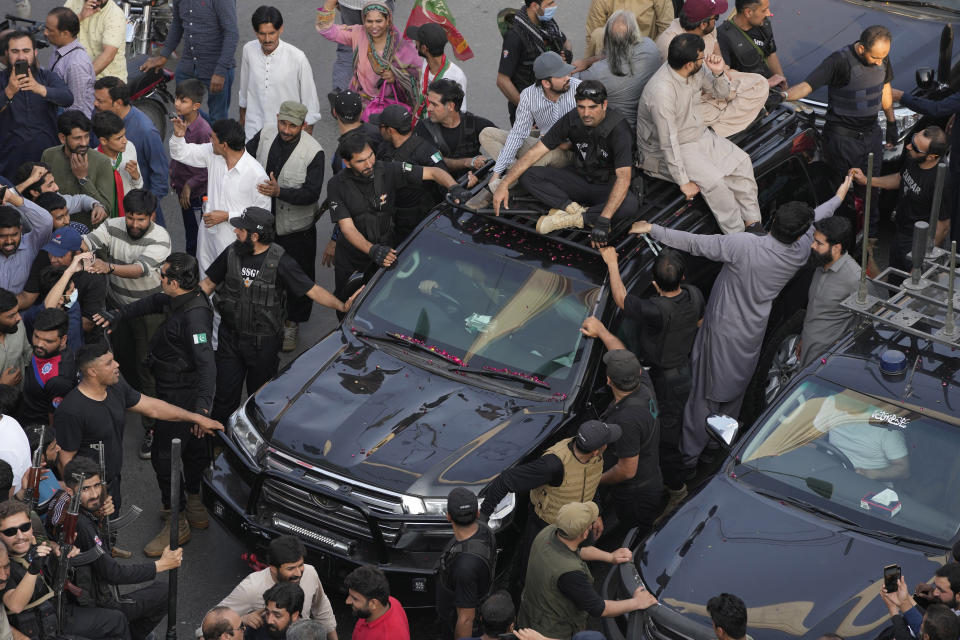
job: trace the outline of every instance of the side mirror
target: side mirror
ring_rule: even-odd
[[[918,68],[915,73],[916,84],[920,89],[925,90],[933,88],[936,83],[934,69],[925,67],[923,68]]]
[[[717,414],[711,414],[706,420],[707,425],[706,427],[708,434],[724,448],[728,450],[732,445],[737,435],[740,426],[737,420],[729,416]]]

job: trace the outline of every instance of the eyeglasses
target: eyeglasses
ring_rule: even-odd
[[[915,142],[915,137],[914,135],[908,143],[907,142],[907,147],[917,153],[924,154],[928,154],[930,151],[924,151],[918,148]]]
[[[244,633],[247,627],[242,621],[239,626],[236,628],[232,630],[236,632]]]
[[[0,530],[0,534],[2,534],[6,537],[14,537],[18,531],[25,533],[32,529],[32,524],[28,521],[20,525]]]

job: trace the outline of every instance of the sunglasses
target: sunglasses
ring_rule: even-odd
[[[32,524],[28,521],[20,525],[0,530],[0,534],[4,535],[6,537],[14,537],[18,531],[25,533],[32,529]]]
[[[581,99],[602,100],[606,99],[606,93],[596,88],[586,88],[578,87],[576,94],[576,99]]]

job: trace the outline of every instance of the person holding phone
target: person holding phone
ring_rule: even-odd
[[[58,143],[56,121],[59,108],[69,107],[74,101],[74,97],[68,86],[54,73],[37,67],[35,39],[31,34],[23,31],[15,31],[8,38],[5,52],[10,67],[0,72],[0,87],[4,87],[0,99],[0,147],[5,151],[0,156],[0,175],[12,177],[23,162],[39,160],[43,150]]]
[[[78,39],[92,59],[94,71],[98,79],[107,76],[115,76],[126,82],[127,76],[127,69],[125,53],[127,24],[123,9],[117,3],[110,0],[67,0],[63,5],[77,14],[80,21],[80,28]]]

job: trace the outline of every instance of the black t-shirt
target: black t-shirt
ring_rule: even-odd
[[[659,466],[659,424],[657,420],[658,412],[655,396],[650,386],[649,377],[644,373],[637,389],[617,403],[613,403],[602,413],[602,419],[606,422],[619,425],[622,431],[621,438],[605,449],[604,456],[604,471],[614,466],[619,459],[638,456],[637,470],[634,478],[611,486],[611,492],[616,493],[621,491],[659,488],[662,482]]]
[[[556,122],[540,140],[550,151],[567,141],[574,144],[574,166],[585,173],[585,177],[592,182],[602,182],[612,180],[616,169],[633,166],[633,141],[634,137],[626,120],[611,110],[607,111],[606,118],[597,127],[589,127],[584,124],[575,107]]]
[[[278,285],[284,287],[289,297],[300,297],[305,295],[315,284],[303,271],[297,262],[288,253],[284,253],[279,260],[277,271]],[[257,277],[267,254],[266,250],[260,254],[240,256],[241,274],[246,288]],[[227,274],[228,254],[229,249],[225,249],[207,269],[207,275],[215,284],[219,284],[225,280]]]
[[[840,87],[847,85],[850,79],[850,63],[843,50],[833,53],[823,60],[804,80],[815,90],[823,86]],[[877,116],[863,117],[849,117],[836,115],[828,106],[827,121],[857,130],[867,131],[877,124]],[[884,84],[890,83],[894,76],[889,57],[883,61],[885,73]]]
[[[40,359],[34,356],[30,359],[23,384],[23,399],[21,404],[20,421],[24,426],[34,424],[48,424],[48,416],[53,413],[65,397],[77,385],[77,373],[74,354],[69,348],[50,358]]]
[[[383,141],[379,131],[379,127],[373,125],[367,122],[361,122],[361,126],[339,136],[338,140],[338,144],[347,136],[354,133],[359,132],[366,136],[372,149],[376,150]],[[332,173],[337,174],[345,168],[344,162],[341,156],[335,151],[331,159]]]
[[[629,293],[624,299],[624,314],[637,322],[639,331],[641,332],[653,342],[657,341],[657,337],[663,330],[663,315],[658,305],[650,298],[644,298]],[[681,293],[670,300],[675,304],[684,305],[689,302],[691,295],[686,288],[681,288]],[[638,353],[647,364],[653,364],[654,354]],[[703,306],[701,298],[700,317],[703,313]]]
[[[739,26],[732,22],[728,33],[728,29],[717,29],[717,37],[723,58],[733,69],[747,73],[759,73],[767,78],[773,74],[764,60],[777,51],[776,45],[773,34],[772,26],[769,19],[765,19],[764,23],[757,27],[752,27],[744,31],[740,30]],[[760,51],[763,57],[760,64],[747,68],[742,65],[740,60],[734,54],[734,43],[731,38],[742,38],[743,32],[749,37]]]
[[[572,571],[562,574],[557,581],[558,589],[581,610],[594,617],[600,617],[605,607],[605,603],[587,577],[582,571]]]
[[[106,283],[106,276],[102,274],[96,274],[84,271],[80,271],[73,275],[72,281],[77,289],[79,301],[84,318],[92,319],[93,314],[99,313],[105,309]],[[27,279],[24,285],[24,291],[28,293],[40,293],[39,275],[42,270],[51,265],[49,255],[46,251],[41,250],[34,259]]]
[[[914,223],[918,221],[928,222],[933,205],[937,168],[923,169],[919,166],[919,162],[911,158],[907,158],[901,176],[898,202],[896,208],[896,220],[898,233],[912,235]],[[951,194],[953,186],[949,177],[945,179],[938,220],[951,220],[953,200]]]
[[[433,143],[448,157],[457,158],[471,157],[479,154],[479,133],[486,128],[495,128],[494,123],[487,119],[471,113],[470,115],[463,114],[459,124],[455,127],[446,127],[437,123],[429,123],[432,128],[439,131],[444,144],[440,144],[431,133],[425,120],[421,118],[415,129],[415,133],[424,139]],[[474,122],[471,139],[462,140],[466,128],[465,124],[466,118],[471,118]],[[463,142],[464,149],[470,149],[469,153],[465,153],[459,148]]]
[[[54,572],[54,568],[53,564],[55,556],[52,553],[47,556],[48,559],[45,566],[42,571],[41,575],[37,576],[33,593],[29,602],[31,603],[44,596],[53,590],[47,585],[46,576],[52,576]],[[3,589],[3,594],[16,589],[27,573],[27,568],[22,565],[10,556],[10,574]],[[42,532],[35,532],[38,536],[42,536]]]
[[[459,553],[453,557],[448,575],[451,579],[450,589],[446,588],[439,579],[436,588],[436,605],[438,616],[446,623],[456,625],[456,608],[470,608],[479,609],[482,600],[490,589],[490,571],[485,561],[477,555],[470,553]],[[471,538],[483,539],[488,536],[492,537],[483,525],[479,525],[477,532]]]
[[[73,452],[98,460],[97,452],[89,446],[103,441],[105,445],[105,464],[108,477],[112,479],[121,473],[123,458],[123,434],[125,419],[125,410],[138,404],[141,399],[141,393],[130,387],[122,377],[118,383],[107,387],[106,398],[102,401],[89,398],[77,387],[68,393],[54,413],[54,426],[59,444],[64,451]]]
[[[426,167],[437,167],[447,171],[441,152],[430,142],[414,133],[399,147],[394,147],[389,141],[383,141],[378,148],[376,154],[377,159],[381,161],[390,161],[407,162],[411,164]],[[402,209],[415,207],[421,204],[427,186],[422,184],[418,186],[405,186],[398,189],[396,196],[396,207]],[[435,198],[433,202],[438,202],[440,198]]]

